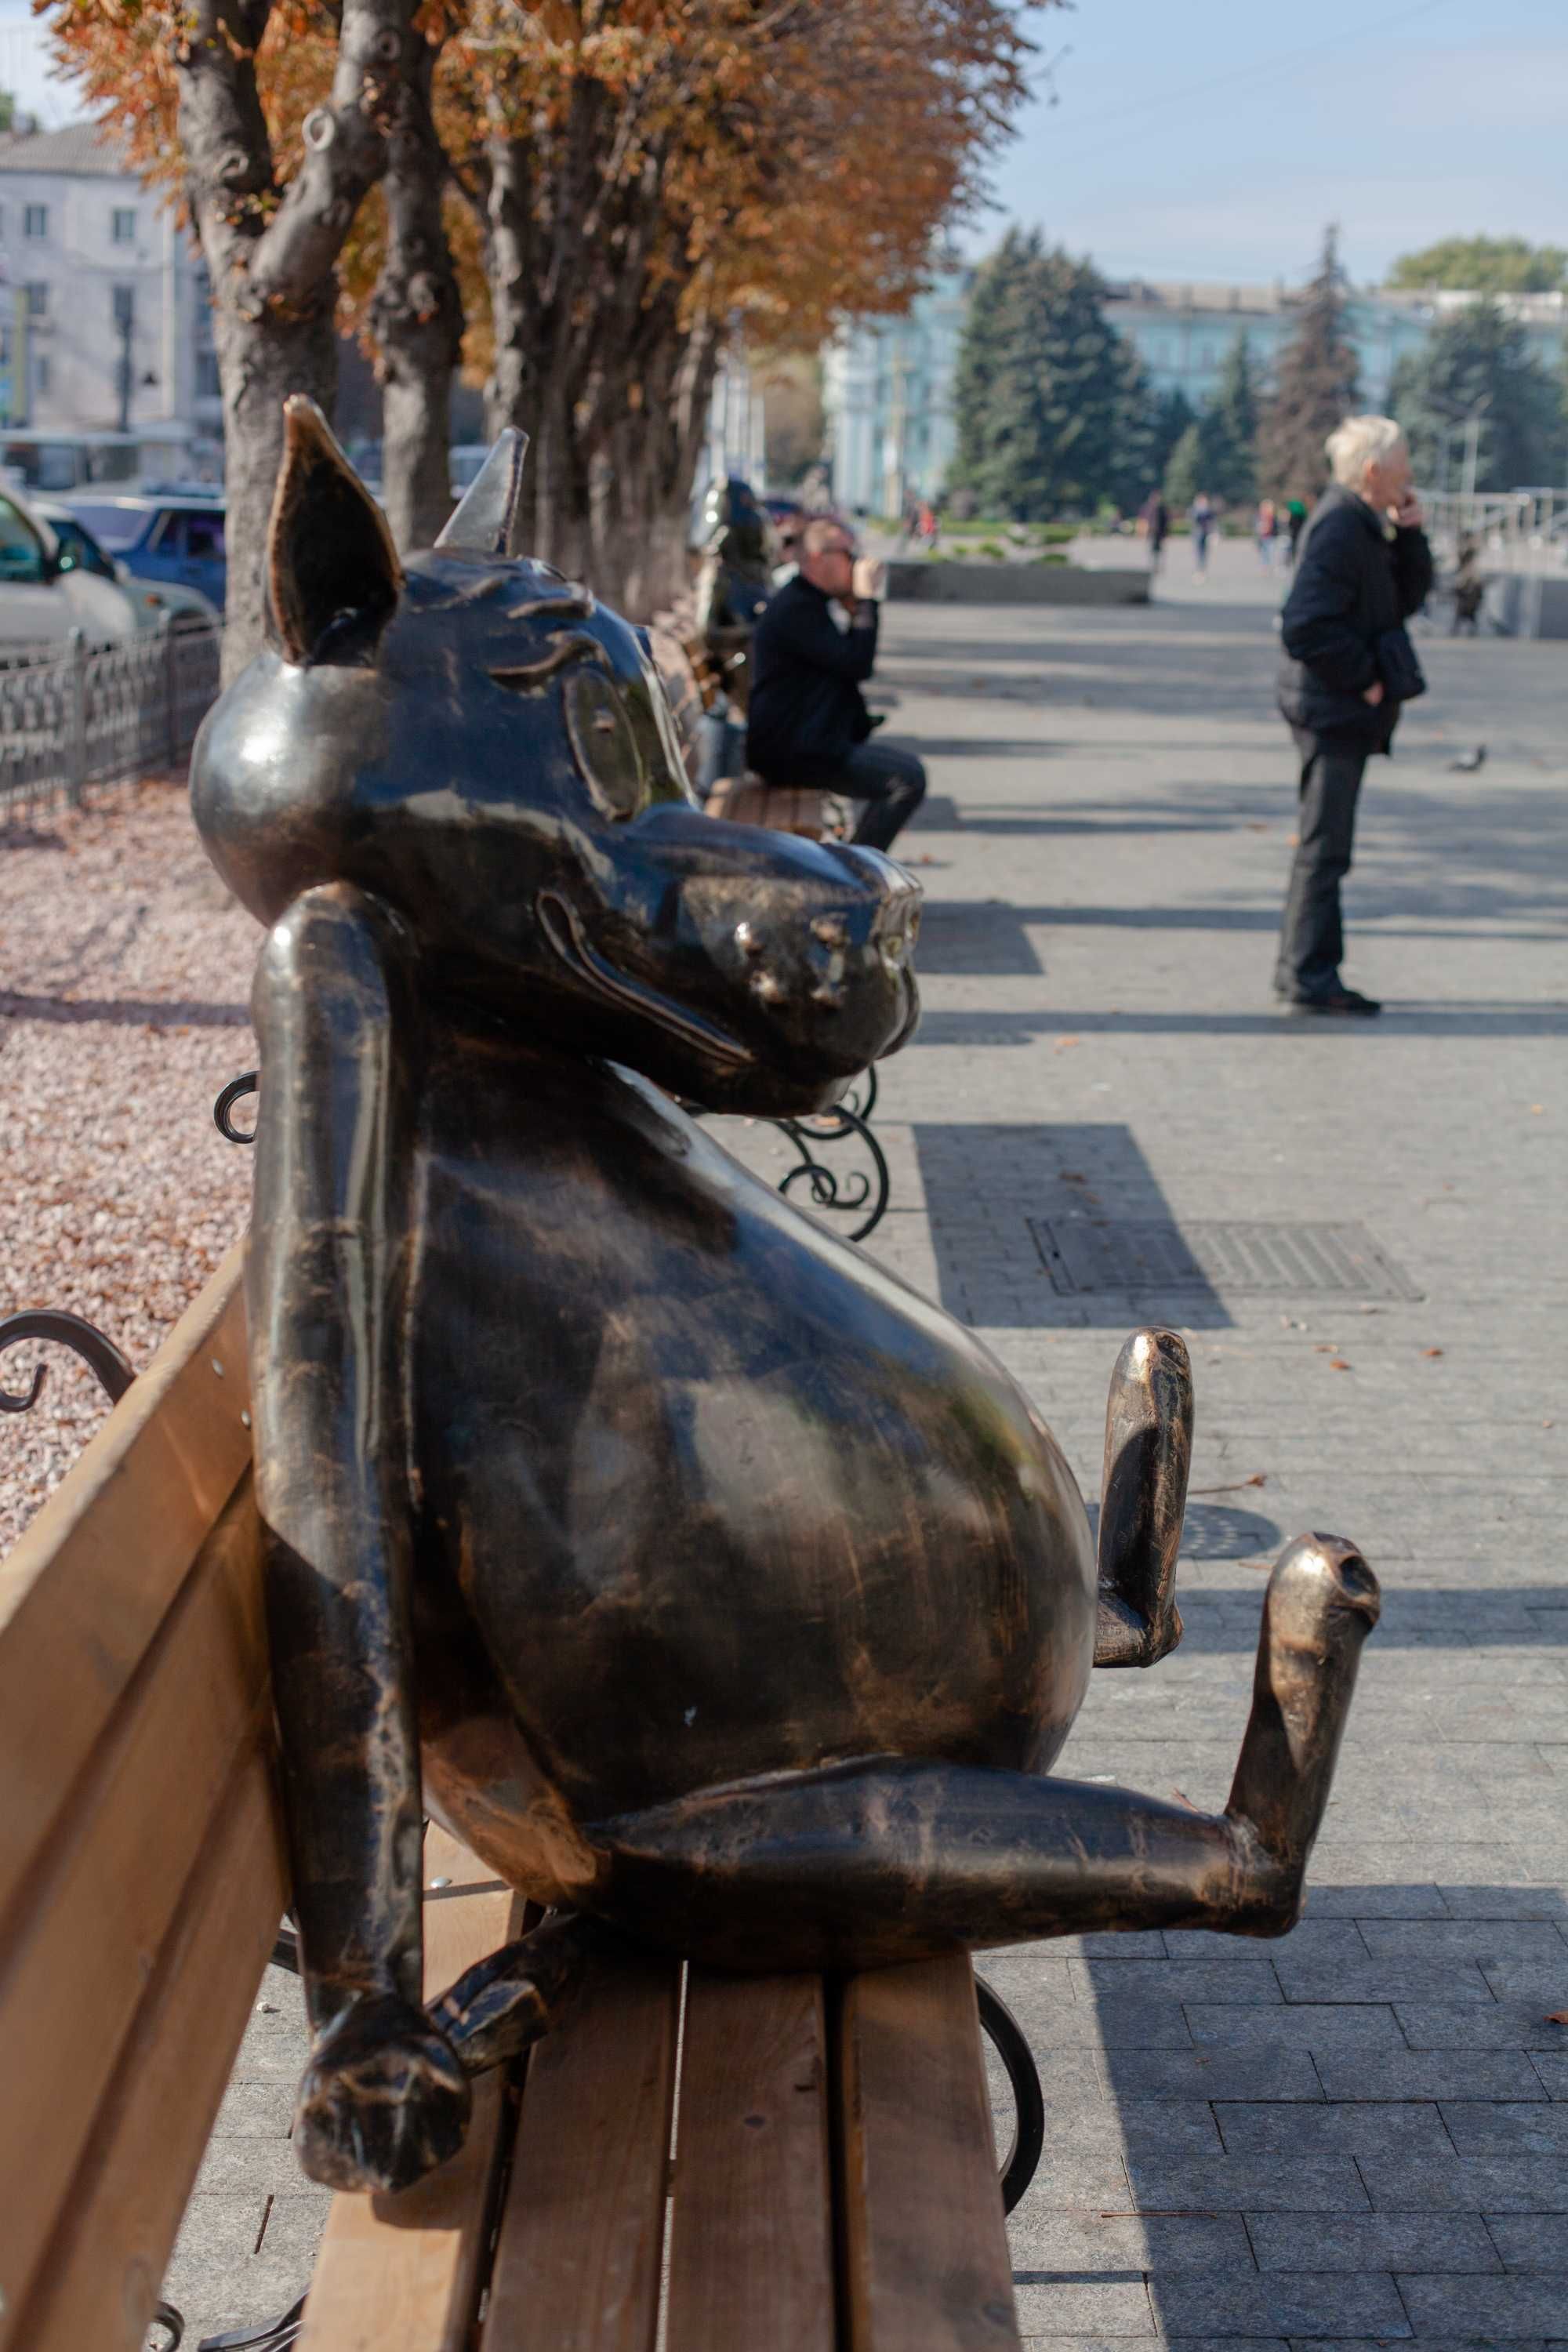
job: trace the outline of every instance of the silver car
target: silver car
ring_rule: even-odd
[[[135,599],[118,582],[88,569],[68,551],[44,514],[9,491],[0,491],[0,643],[42,646],[64,642],[78,629],[89,643],[100,644],[135,635],[145,624]]]

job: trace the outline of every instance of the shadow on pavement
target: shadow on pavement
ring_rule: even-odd
[[[1163,1292],[1151,1286],[1131,1301],[1125,1292],[1058,1288],[1041,1255],[1031,1228],[1103,1217],[1171,1220],[1173,1211],[1131,1130],[1123,1124],[1005,1125],[916,1123],[912,1129],[942,1304],[962,1321],[979,1328],[1107,1328],[1121,1333],[1142,1323],[1169,1322],[1187,1329],[1228,1329],[1233,1320],[1212,1287],[1200,1276]]]
[[[1278,1034],[1282,1038],[1334,1035],[1362,1039],[1424,1035],[1558,1036],[1568,1033],[1568,1005],[1465,1000],[1399,1002],[1386,999],[1381,1021],[1337,1021],[1299,1016],[1276,1009],[1227,1013],[1065,1009],[1042,1013],[924,1012],[914,1043],[918,1045],[963,1047],[1028,1045],[1037,1038],[1089,1034]]]

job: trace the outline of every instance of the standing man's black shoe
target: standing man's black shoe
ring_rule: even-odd
[[[1299,1013],[1373,1016],[1380,1014],[1383,1008],[1381,1003],[1353,990],[1340,987],[1321,995],[1299,996],[1287,999],[1287,1010]]]

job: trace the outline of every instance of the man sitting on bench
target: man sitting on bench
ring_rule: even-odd
[[[898,744],[869,740],[878,722],[868,713],[859,688],[872,674],[877,651],[879,608],[887,566],[856,555],[853,539],[845,525],[829,517],[809,521],[802,537],[798,573],[774,594],[757,623],[752,651],[752,670],[747,742],[748,763],[771,786],[803,786],[824,790],[865,803],[852,839],[886,851],[924,797],[924,766],[912,751]],[[828,606],[841,603],[850,618],[847,632],[837,626]]]

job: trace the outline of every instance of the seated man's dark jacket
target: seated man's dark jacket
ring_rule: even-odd
[[[1386,751],[1400,709],[1391,696],[1371,706],[1363,695],[1380,676],[1373,649],[1380,635],[1397,629],[1420,607],[1432,585],[1434,561],[1421,528],[1399,529],[1390,541],[1380,519],[1361,498],[1335,485],[1326,493],[1311,520],[1280,621],[1285,655],[1279,684],[1279,708],[1292,726],[1350,748]]]
[[[871,734],[871,721],[858,687],[873,673],[878,636],[876,604],[865,607],[847,633],[839,631],[832,617],[827,595],[797,574],[774,593],[757,624],[752,643],[747,740],[747,763],[771,784],[807,786],[828,782],[841,772],[848,753]]]

